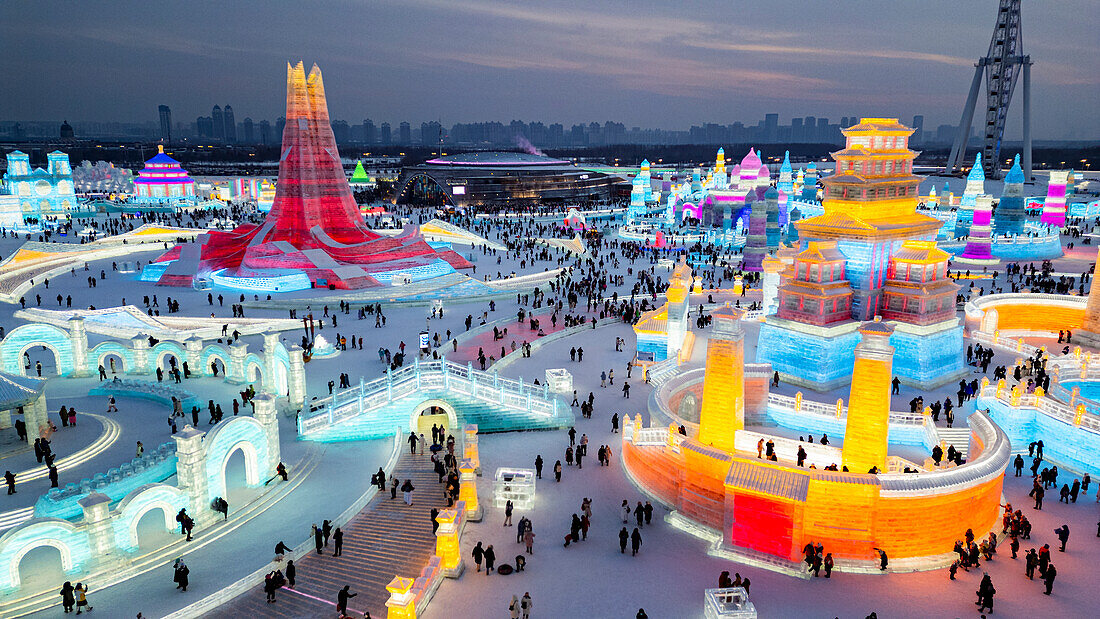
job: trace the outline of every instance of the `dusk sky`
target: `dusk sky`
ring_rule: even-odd
[[[996,15],[996,0],[808,2],[804,0],[664,2],[631,0],[495,2],[484,0],[185,2],[73,2],[8,0],[0,3],[1,120],[58,119],[139,122],[156,120],[158,103],[170,105],[176,122],[192,122],[215,104],[232,105],[237,119],[276,119],[284,110],[285,62],[300,59],[323,68],[331,115],[356,124],[369,117],[376,123],[441,119],[443,123],[522,119],[565,123],[614,120],[634,126],[680,129],[706,122],[755,122],[768,112],[778,112],[784,125],[793,116],[898,115],[906,121],[924,113],[926,130],[958,121],[977,57],[987,50]],[[1095,139],[1100,137],[1100,14],[1095,0],[1023,2],[1023,50],[1033,58],[1033,119],[1036,139]],[[1006,137],[1019,138],[1022,96],[1018,85]]]

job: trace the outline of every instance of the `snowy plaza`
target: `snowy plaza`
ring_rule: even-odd
[[[970,617],[1086,617],[1096,617],[1100,595],[1089,561],[1100,540],[1100,409],[1100,286],[1092,279],[1100,254],[1100,176],[1084,158],[1051,168],[1032,161],[1031,61],[1019,43],[1020,1],[1001,0],[991,50],[980,58],[951,153],[933,166],[921,161],[917,128],[889,113],[844,118],[825,157],[807,158],[780,144],[707,146],[706,159],[673,164],[637,144],[628,156],[588,160],[543,153],[517,134],[517,152],[479,147],[450,155],[422,129],[425,157],[394,157],[396,171],[368,173],[329,111],[348,89],[340,63],[287,62],[275,161],[222,180],[191,173],[190,145],[163,137],[134,172],[30,144],[26,152],[0,142],[7,164],[0,189],[0,472],[0,617],[56,617],[74,610],[110,617],[541,618]],[[1023,94],[1023,140],[1010,148],[1002,138],[1017,77]],[[225,145],[234,112],[215,106]],[[967,151],[972,122],[982,147]]]

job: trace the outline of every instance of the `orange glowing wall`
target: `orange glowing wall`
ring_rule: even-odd
[[[685,445],[682,449],[685,463],[679,501],[680,509],[685,515],[714,529],[721,530],[725,522],[725,512],[726,492],[724,484],[726,474],[730,466],[730,458],[724,454],[719,454],[704,448],[698,451]]]
[[[876,534],[876,507],[878,503],[879,488],[877,484],[811,479],[807,493],[807,502],[802,506],[804,525],[800,542],[793,550],[796,556],[801,554],[801,547],[810,541],[822,543],[835,556],[866,558],[871,556],[873,547],[877,545]],[[869,476],[847,476],[851,479],[865,478]]]
[[[684,458],[668,449],[649,447],[637,447],[633,443],[623,441],[621,457],[625,468],[637,484],[654,497],[675,509],[679,509],[680,481],[684,465]]]
[[[1020,303],[1007,303],[994,305],[998,314],[997,329],[1001,331],[1011,331],[1015,330],[1057,332],[1065,329],[1076,330],[1082,328],[1085,316],[1085,306],[1065,307],[1054,305],[1043,305]]]
[[[961,539],[969,527],[981,538],[999,519],[1003,477],[999,477],[980,486],[951,494],[924,497],[880,499],[876,512],[876,545],[893,557],[923,556],[951,552],[955,540]]]
[[[999,522],[1003,477],[951,493],[914,497],[882,497],[874,476],[802,471],[791,471],[809,478],[805,501],[724,484],[730,461],[707,453],[709,449],[689,440],[680,455],[663,446],[636,447],[630,442],[622,443],[622,460],[633,479],[649,494],[705,526],[727,531],[725,543],[799,561],[802,547],[811,541],[822,544],[836,558],[874,560],[873,547],[883,548],[893,558],[920,557],[950,552],[956,539],[961,539],[968,527],[981,537]]]

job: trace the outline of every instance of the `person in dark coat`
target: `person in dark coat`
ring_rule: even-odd
[[[75,604],[74,590],[71,582],[66,581],[63,585],[60,592],[63,602],[63,608],[65,613],[73,612],[72,611]]]
[[[333,556],[342,556],[342,542],[343,534],[341,529],[337,527],[334,532],[332,537],[334,542],[334,549]]]
[[[491,544],[485,548],[484,555],[486,570],[487,575],[493,571],[495,562],[495,552],[493,547]]]
[[[1065,552],[1067,543],[1069,536],[1070,531],[1069,530],[1068,524],[1063,524],[1063,526],[1056,529],[1054,531],[1058,538],[1061,544],[1060,549],[1061,552]]]
[[[879,554],[880,560],[880,570],[885,571],[888,565],[888,558],[887,553],[883,550],[879,548],[873,548]]]
[[[189,580],[189,569],[185,564],[182,559],[177,559],[174,566],[174,580],[177,584],[177,588],[185,592],[186,592]]]
[[[477,567],[476,571],[480,573],[481,569],[482,561],[484,557],[484,550],[482,546],[482,542],[478,541],[475,547],[472,552],[472,556],[474,560]]]
[[[640,549],[642,543],[642,539],[639,531],[636,527],[631,534],[631,538],[632,556],[636,556],[637,553]]]
[[[619,533],[619,542],[622,555],[625,554],[625,551],[630,535],[627,530],[626,527],[622,527]]]
[[[341,619],[348,619],[347,608],[348,600],[358,595],[355,593],[349,593],[350,585],[345,585],[338,593],[337,610],[340,614]]]
[[[295,587],[296,569],[293,560],[288,560],[286,565],[285,576],[287,580],[289,589]]]
[[[978,599],[976,603],[979,607],[979,612],[985,612],[985,609],[988,608],[988,612],[993,613],[993,599],[996,591],[992,584],[990,576],[986,572],[984,575],[977,591]]]
[[[315,544],[316,554],[322,554],[322,549],[324,546],[324,542],[322,530],[314,524],[312,525]]]
[[[16,475],[9,470],[7,470],[4,476],[5,481],[7,486],[7,494],[11,495],[16,493],[15,487],[16,481]]]
[[[289,552],[292,550],[282,541],[277,543],[274,551],[277,561],[281,561],[284,554]]]
[[[1051,595],[1052,591],[1052,587],[1056,577],[1057,573],[1055,566],[1051,562],[1047,567],[1046,571],[1043,577],[1045,588],[1044,594]]]

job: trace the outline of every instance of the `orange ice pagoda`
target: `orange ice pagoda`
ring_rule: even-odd
[[[845,148],[832,154],[836,162],[836,174],[820,179],[824,187],[823,214],[796,223],[800,238],[811,240],[836,240],[840,251],[847,257],[847,274],[853,288],[852,319],[869,320],[879,313],[883,286],[892,255],[898,251],[905,240],[914,239],[932,240],[942,223],[931,217],[917,213],[919,177],[912,174],[912,164],[918,153],[908,148],[908,139],[914,130],[891,118],[862,118],[859,123],[842,131],[846,139]]]
[[[962,327],[955,313],[956,286],[946,278],[947,254],[935,247],[934,238],[942,222],[916,212],[919,178],[911,173],[916,152],[908,149],[908,138],[914,131],[891,118],[862,118],[859,123],[842,131],[847,139],[845,149],[834,153],[836,173],[821,180],[825,188],[822,215],[794,223],[807,249],[797,256],[793,275],[779,289],[778,313],[766,316],[758,338],[757,362],[768,363],[787,381],[823,392],[850,382],[859,323],[880,316],[897,324],[890,339],[896,353],[892,369],[903,383],[929,389],[953,380],[966,371],[962,361]]]
[[[141,279],[176,286],[192,286],[197,278],[207,279],[217,287],[257,291],[286,291],[317,287],[355,289],[415,281],[442,275],[473,266],[452,250],[438,252],[427,244],[415,226],[408,226],[397,236],[382,236],[367,228],[351,193],[331,129],[321,71],[315,64],[307,77],[302,63],[287,66],[287,105],[276,196],[263,224],[244,224],[229,232],[212,231],[199,236],[194,243],[175,246],[147,267]]]

